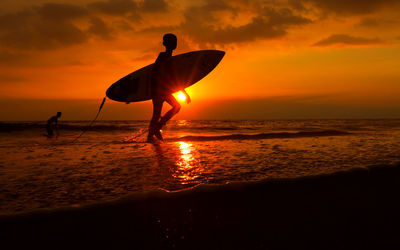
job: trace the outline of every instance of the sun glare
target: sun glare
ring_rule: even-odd
[[[184,92],[179,92],[177,96],[177,98],[181,101],[185,101],[186,97],[183,93]]]

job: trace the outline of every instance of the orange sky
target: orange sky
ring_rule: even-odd
[[[334,118],[400,118],[400,2],[395,0],[297,0],[252,1],[244,0],[223,1],[207,0],[150,0],[138,1],[128,0],[60,1],[18,0],[1,0],[0,5],[0,120],[44,120],[57,111],[63,111],[65,120],[83,119],[88,121],[95,115],[97,106],[109,85],[125,75],[154,61],[162,49],[161,36],[168,31],[178,35],[178,46],[176,54],[201,49],[218,49],[226,51],[226,55],[218,67],[204,79],[186,90],[192,97],[192,105],[183,104],[183,109],[176,119],[219,119]],[[149,119],[151,112],[151,102],[126,104],[108,101],[101,119]]]

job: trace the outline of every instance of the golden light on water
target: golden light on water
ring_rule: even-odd
[[[196,166],[197,161],[196,160],[194,156],[194,152],[195,148],[194,147],[191,143],[183,142],[177,142],[181,154],[179,160],[178,158],[177,164],[178,168],[174,177],[178,178],[181,180],[181,184],[186,184],[192,180],[193,180],[198,177],[197,173],[198,169]]]
[[[183,157],[184,155],[185,159],[189,159],[189,155],[191,158],[191,148],[192,144],[184,142],[179,142],[179,146]]]
[[[189,125],[189,122],[186,120],[177,120],[176,123],[177,126],[180,127],[184,127]],[[181,136],[183,136],[182,134]]]

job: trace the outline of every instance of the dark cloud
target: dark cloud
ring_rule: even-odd
[[[393,27],[399,24],[397,20],[381,18],[368,18],[370,17],[362,19],[358,25],[362,27],[369,28],[373,27],[375,28],[379,26],[384,27]]]
[[[344,34],[336,34],[332,35],[327,38],[321,40],[312,45],[313,46],[328,46],[337,44],[352,45],[363,45],[380,44],[383,42],[382,41],[376,38],[371,39],[371,38],[356,37]]]
[[[132,31],[133,29],[131,25],[126,21],[125,20],[121,20],[116,22],[115,22],[113,26],[116,27],[121,30],[126,31]]]
[[[147,28],[140,30],[141,33],[153,33],[157,34],[172,33],[178,31],[180,28],[180,26],[173,26],[166,25],[164,26],[155,26]]]
[[[19,65],[26,63],[30,59],[30,55],[23,53],[14,52],[6,50],[1,50],[0,53],[0,65],[8,66]]]
[[[312,4],[316,7],[324,11],[328,12],[332,12],[338,14],[343,14],[347,15],[352,14],[365,14],[372,13],[385,7],[390,8],[396,7],[397,9],[400,5],[399,0],[301,0],[297,1],[293,0],[291,2],[299,6],[299,2],[308,4]]]
[[[142,4],[141,5],[141,10],[147,12],[163,12],[168,11],[168,3],[164,0],[144,0]]]
[[[303,2],[306,0],[301,1],[303,0],[288,0],[288,3],[293,9],[303,11],[307,10],[308,9],[304,6]]]
[[[0,63],[3,62],[14,61],[16,59],[15,55],[7,51],[0,51]]]
[[[129,0],[104,0],[93,2],[84,6],[68,4],[49,3],[34,7],[14,13],[0,15],[0,44],[9,48],[26,49],[54,49],[84,43],[92,36],[96,36],[106,40],[112,39],[120,29],[130,30],[132,21],[140,21],[140,13],[168,12],[170,8],[166,0],[145,0],[141,1]],[[284,36],[292,27],[308,23],[312,21],[294,12],[290,9],[279,7],[275,5],[264,6],[258,2],[242,0],[231,1],[225,0],[216,1],[206,0],[203,4],[189,7],[182,12],[185,19],[180,25],[172,26],[167,24],[149,28],[142,32],[162,32],[171,31],[183,34],[195,44],[222,45],[244,42],[249,42],[259,39],[270,39]],[[254,13],[255,15],[249,22],[239,26],[227,24],[221,17],[229,15],[235,19],[241,11]],[[89,22],[89,28],[83,28],[78,25],[77,19],[83,19]],[[119,17],[112,22],[105,23],[104,15]]]
[[[0,16],[0,45],[14,48],[31,49],[48,49],[68,46],[81,43],[87,40],[85,33],[71,22],[75,18],[81,17],[85,14],[85,10],[73,5],[61,4],[46,4],[42,6],[10,14],[5,14]]]
[[[164,0],[146,0],[142,1],[126,0],[105,0],[103,1],[96,1],[86,5],[81,5],[61,3],[46,3],[41,5],[28,7],[23,10],[12,13],[8,13],[0,14],[0,46],[4,48],[31,50],[29,49],[38,49],[43,50],[60,48],[85,43],[90,37],[95,36],[105,40],[109,40],[115,37],[114,33],[118,32],[118,30],[132,30],[131,21],[140,21],[140,12],[159,12],[168,10],[168,3]],[[105,22],[104,15],[119,17],[114,20],[109,22]],[[84,27],[83,22],[89,22],[89,27]]]
[[[193,7],[188,7],[184,12],[185,17],[188,23],[189,22],[198,22],[209,23],[214,22],[214,23],[218,21],[214,16],[215,13],[221,11],[229,11],[232,13],[236,13],[237,9],[229,4],[227,1],[217,1],[207,0],[204,5],[197,6]]]
[[[400,2],[396,0],[293,0],[278,1],[220,0],[204,0],[186,8],[183,12],[184,21],[180,24],[173,26],[167,23],[145,29],[141,32],[151,32],[155,33],[172,32],[183,35],[193,44],[213,46],[255,41],[261,39],[272,39],[285,36],[293,28],[310,23],[310,19],[304,16],[310,10],[321,10],[325,12],[340,14],[361,14],[370,13],[385,7],[400,6]],[[30,8],[14,13],[0,14],[0,46],[17,49],[49,49],[65,47],[83,43],[94,36],[106,40],[116,37],[115,33],[121,30],[132,30],[133,23],[140,21],[142,13],[162,13],[171,11],[172,6],[167,0],[98,0],[86,5],[80,5],[53,3],[48,3]],[[337,43],[348,44],[365,44],[380,43],[378,39],[361,38],[344,35],[334,35],[314,44],[314,46],[324,46]],[[234,25],[226,21],[226,17],[234,19],[241,17],[241,13],[250,13],[254,16],[246,23],[239,25]],[[375,19],[370,16],[362,20],[359,25],[366,27],[385,25],[382,20]],[[89,27],[84,28],[78,25],[81,19],[89,22]]]
[[[96,17],[93,17],[90,21],[91,25],[88,30],[88,32],[98,36],[104,39],[104,40],[108,40],[112,38],[112,29],[108,27],[106,23],[101,19]]]
[[[140,2],[131,0],[108,0],[106,1],[99,1],[91,3],[87,6],[90,10],[94,10],[104,14],[112,16],[125,17],[131,21],[141,21],[141,17],[140,13],[143,12],[151,13],[154,12],[168,12],[168,3],[164,0],[145,0]]]
[[[73,66],[78,65],[84,65],[84,62],[78,60],[74,58],[63,57],[63,59],[55,61],[53,57],[49,56],[53,52],[49,51],[36,51],[32,50],[10,49],[0,49],[0,67],[9,68],[18,67],[22,67],[26,66],[39,68],[48,67],[58,66],[73,65]]]
[[[67,4],[49,3],[44,4],[44,5],[37,9],[38,14],[43,18],[53,20],[64,20],[77,18],[85,16],[87,16],[88,12],[85,8],[78,6]]]
[[[258,2],[255,6],[254,2],[244,0],[234,1],[218,1],[206,0],[202,5],[192,6],[184,10],[184,20],[180,25],[174,26],[167,25],[147,28],[140,32],[148,32],[158,33],[169,32],[175,32],[182,34],[196,44],[203,45],[227,45],[237,43],[254,41],[260,39],[271,39],[284,36],[291,27],[307,24],[312,20],[296,14],[291,10],[287,8],[269,7],[262,7]],[[220,17],[228,15],[236,19],[241,11],[246,12],[252,12],[256,14],[249,22],[239,26],[227,25]]]
[[[382,21],[375,18],[364,18],[364,20],[363,18],[359,24],[360,26],[371,27],[380,25],[382,22]]]
[[[222,45],[226,44],[253,41],[259,39],[269,39],[284,36],[290,27],[299,25],[303,25],[311,22],[311,20],[293,13],[290,9],[284,8],[275,9],[275,8],[266,7],[259,11],[258,15],[252,19],[249,23],[239,26],[227,26],[217,27],[218,21],[212,14],[219,11],[230,11],[234,16],[237,9],[224,2],[219,3],[211,3],[204,6],[189,8],[185,13],[185,17],[186,19],[181,28],[187,34],[196,42],[210,44],[218,44]],[[209,21],[206,24],[205,20]]]
[[[85,42],[92,36],[97,36],[105,40],[113,39],[112,32],[115,31],[98,16],[102,14],[92,12],[96,8],[108,14],[131,13],[130,16],[137,8],[136,3],[130,0],[110,0],[106,2],[97,2],[93,3],[88,7],[69,4],[47,3],[40,6],[34,6],[18,12],[0,15],[0,46],[16,49],[55,49],[80,44]],[[130,28],[128,23],[122,19],[120,22],[115,23],[116,28],[126,29]],[[84,29],[76,24],[81,20],[89,21],[90,27]]]
[[[131,0],[109,0],[107,1],[99,1],[92,3],[88,5],[89,8],[97,10],[104,14],[116,16],[122,16],[128,14],[136,13],[136,12],[138,8],[137,3]]]

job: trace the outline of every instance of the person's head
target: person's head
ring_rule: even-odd
[[[170,33],[166,33],[168,34],[164,34],[163,39],[163,44],[166,48],[168,50],[172,50],[176,49],[177,45],[177,38],[174,34]]]
[[[62,113],[63,112],[57,112],[57,117],[61,117]]]

